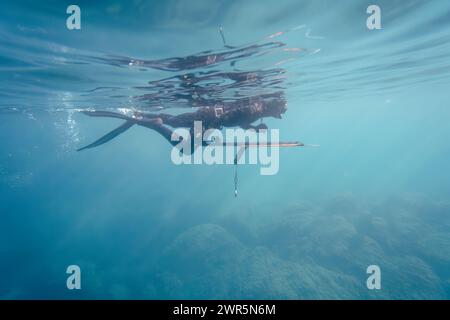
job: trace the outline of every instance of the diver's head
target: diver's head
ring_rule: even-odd
[[[283,117],[281,115],[285,113],[287,109],[287,101],[283,98],[276,98],[274,99],[270,99],[266,101],[265,100],[264,106],[265,104],[264,112],[266,116],[268,116],[280,119]]]

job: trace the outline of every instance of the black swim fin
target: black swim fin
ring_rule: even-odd
[[[94,117],[108,117],[121,119],[128,120],[130,119],[130,117],[124,114],[108,111],[88,110],[84,110],[79,112],[89,116]]]
[[[127,121],[123,124],[105,135],[99,139],[92,143],[84,147],[77,149],[77,151],[81,151],[87,149],[93,148],[101,145],[113,139],[127,130],[137,123],[134,121],[129,121],[131,120]]]

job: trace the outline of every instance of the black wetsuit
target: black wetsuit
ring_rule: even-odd
[[[270,117],[281,118],[281,116],[286,110],[286,101],[282,92],[269,94],[240,99],[233,102],[226,102],[212,106],[206,106],[200,107],[197,111],[174,115],[163,113],[156,114],[150,113],[135,112],[132,116],[106,111],[83,111],[86,115],[97,117],[112,117],[126,120],[126,122],[117,128],[88,146],[81,148],[80,150],[96,147],[109,141],[125,131],[135,124],[149,128],[154,130],[161,134],[172,146],[179,143],[171,140],[173,131],[170,127],[175,128],[189,128],[192,136],[195,121],[201,121],[203,130],[214,129],[221,129],[224,127],[240,127],[244,129],[253,129],[258,130],[267,128],[266,124],[260,124],[256,126],[251,124],[256,121],[265,117]]]
[[[136,114],[137,118],[146,119],[153,119],[160,118],[163,124],[168,125],[174,128],[178,128],[182,127],[189,128],[193,127],[194,121],[202,121],[202,125],[205,130],[212,128],[220,129],[224,127],[233,127],[237,126],[244,129],[257,128],[251,125],[256,121],[265,117],[272,117],[281,118],[281,114],[285,112],[286,108],[286,101],[280,92],[274,94],[264,95],[241,99],[237,101],[231,102],[218,103],[213,106],[205,106],[201,107],[195,112],[184,113],[179,115],[173,115],[164,113],[156,114],[150,114],[140,113]]]

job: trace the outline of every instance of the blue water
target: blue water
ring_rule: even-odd
[[[70,3],[58,1],[3,1],[0,13],[0,299],[98,299],[113,298],[136,299],[260,298],[265,299],[450,299],[450,107],[450,3],[446,1],[375,1],[381,8],[382,30],[368,30],[366,25],[368,1],[217,1],[76,1],[81,9],[81,30],[66,29],[66,8]],[[280,171],[274,176],[260,176],[258,166],[239,166],[239,197],[233,197],[233,166],[175,166],[170,159],[171,146],[153,131],[135,126],[106,145],[82,152],[75,152],[121,123],[116,119],[94,119],[77,112],[84,109],[113,110],[128,108],[156,112],[163,107],[166,113],[192,111],[186,101],[174,99],[170,92],[159,92],[158,100],[141,98],[156,91],[149,82],[193,72],[253,71],[283,68],[279,89],[269,78],[267,88],[231,88],[222,93],[229,98],[238,91],[243,95],[280,89],[285,93],[289,108],[282,119],[264,119],[269,127],[280,129],[281,139],[320,144],[320,148],[295,148],[280,150]],[[187,56],[210,50],[225,52],[218,28],[222,26],[227,45],[238,47],[278,40],[286,46],[248,57],[192,70],[166,71],[135,63]],[[66,289],[66,267],[75,264],[81,268],[82,290]],[[369,290],[366,285],[368,265],[379,265],[381,272],[381,290]]]

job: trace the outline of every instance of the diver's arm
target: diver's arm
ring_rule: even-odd
[[[261,123],[257,125],[248,124],[240,125],[241,128],[245,130],[252,129],[258,132],[261,130],[265,130],[269,128],[268,127],[266,124],[262,123]]]

